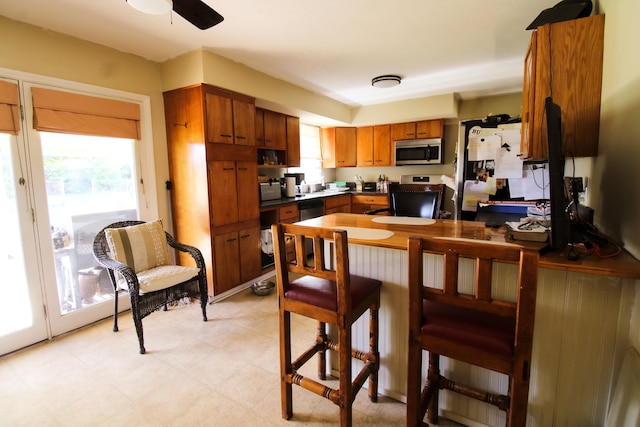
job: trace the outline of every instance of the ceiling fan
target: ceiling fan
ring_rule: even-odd
[[[166,13],[172,10],[201,30],[210,28],[225,20],[221,15],[201,0],[125,0],[129,5],[138,10],[145,13],[159,15]]]

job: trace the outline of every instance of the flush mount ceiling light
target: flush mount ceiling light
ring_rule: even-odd
[[[401,83],[401,77],[397,75],[381,75],[383,76],[374,77],[371,82],[372,86],[380,88],[387,88],[396,86]]]
[[[127,0],[128,4],[135,9],[141,12],[154,15],[161,15],[169,13],[172,9],[172,0]]]

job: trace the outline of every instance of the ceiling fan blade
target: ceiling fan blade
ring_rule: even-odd
[[[204,30],[218,24],[225,19],[218,13],[201,0],[173,0],[173,10],[178,14],[198,28]]]

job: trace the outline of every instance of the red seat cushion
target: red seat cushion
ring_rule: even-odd
[[[295,300],[337,312],[337,301],[336,282],[311,276],[304,276],[291,281],[289,290],[285,292],[285,298]],[[351,297],[352,307],[358,305],[365,297],[369,295],[381,286],[381,281],[354,275],[350,275],[350,281]]]
[[[423,304],[423,323],[421,329],[423,334],[434,336],[487,351],[508,356],[513,356],[515,325],[515,320],[470,309],[457,307],[425,300]]]

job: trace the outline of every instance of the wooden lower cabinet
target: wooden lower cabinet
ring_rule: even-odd
[[[260,227],[252,227],[250,228],[231,232],[215,236],[214,241],[214,256],[215,262],[214,273],[215,277],[214,288],[216,295],[220,294],[229,290],[260,275],[261,273]]]
[[[388,208],[389,207],[387,194],[353,194],[351,197],[351,213],[363,214],[370,211],[378,209]]]
[[[324,214],[326,215],[336,213],[351,213],[351,195],[344,195],[340,196],[331,197],[324,199]]]

